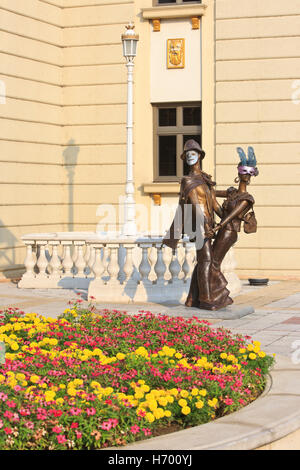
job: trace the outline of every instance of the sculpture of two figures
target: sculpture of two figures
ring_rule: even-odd
[[[201,170],[201,162],[205,156],[205,152],[201,148],[197,142],[191,139],[186,142],[181,158],[185,160],[190,169],[188,176],[184,176],[181,181],[180,196],[178,209],[173,222],[163,242],[167,246],[175,249],[179,240],[184,233],[190,236],[190,240],[196,243],[197,262],[192,275],[190,287],[185,306],[211,310],[219,310],[233,303],[227,288],[227,282],[221,271],[221,264],[228,250],[236,243],[242,222],[246,233],[256,232],[256,219],[253,211],[254,199],[247,191],[247,187],[250,182],[251,176],[257,176],[256,159],[253,148],[248,146],[248,158],[241,147],[237,148],[240,159],[238,166],[238,175],[235,181],[238,185],[238,189],[231,187],[224,191],[215,190],[216,183],[212,181],[211,176]],[[224,201],[221,207],[216,197],[223,197]],[[216,225],[215,219],[216,213],[221,221]],[[187,213],[191,215],[188,222]]]

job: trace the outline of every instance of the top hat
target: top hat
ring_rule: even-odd
[[[200,155],[201,160],[205,157],[205,153],[200,146],[198,142],[197,143],[194,139],[190,139],[185,143],[184,148],[184,150],[181,156],[181,159],[184,160],[186,156],[186,152],[193,150],[197,151]]]

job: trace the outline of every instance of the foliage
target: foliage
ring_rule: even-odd
[[[253,401],[264,390],[267,373],[274,362],[274,358],[261,351],[259,342],[234,334],[224,328],[212,329],[207,322],[192,318],[172,317],[143,312],[133,316],[120,311],[108,310],[98,312],[91,306],[86,310],[81,309],[79,300],[56,319],[40,316],[34,313],[24,314],[16,309],[5,311],[0,319],[0,340],[6,344],[6,363],[0,366],[0,449],[92,449],[118,446],[165,432],[175,425],[178,429],[202,424],[235,411]]]

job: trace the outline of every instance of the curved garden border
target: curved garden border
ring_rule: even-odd
[[[281,356],[276,356],[276,362],[271,372],[265,392],[255,401],[239,411],[209,423],[191,428],[142,441],[122,447],[114,447],[109,449],[128,450],[237,450],[253,450],[282,438],[300,428],[300,364],[293,364],[291,359]]]

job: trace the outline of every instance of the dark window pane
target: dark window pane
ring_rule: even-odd
[[[176,0],[158,0],[158,4],[172,3],[176,3]]]
[[[176,136],[159,136],[159,176],[176,176]]]
[[[160,108],[159,111],[159,126],[176,126],[176,108]]]
[[[201,107],[184,107],[183,110],[183,125],[187,126],[188,125],[200,125],[201,123]]]
[[[183,138],[183,145],[188,141],[186,140],[192,139],[199,143],[199,144],[201,148],[201,135],[184,135]],[[186,175],[189,173],[190,169],[189,164],[188,166],[184,160],[183,165],[183,174]],[[202,169],[202,164],[201,167]]]
[[[185,3],[186,2],[201,3],[201,0],[183,0],[181,1]]]

